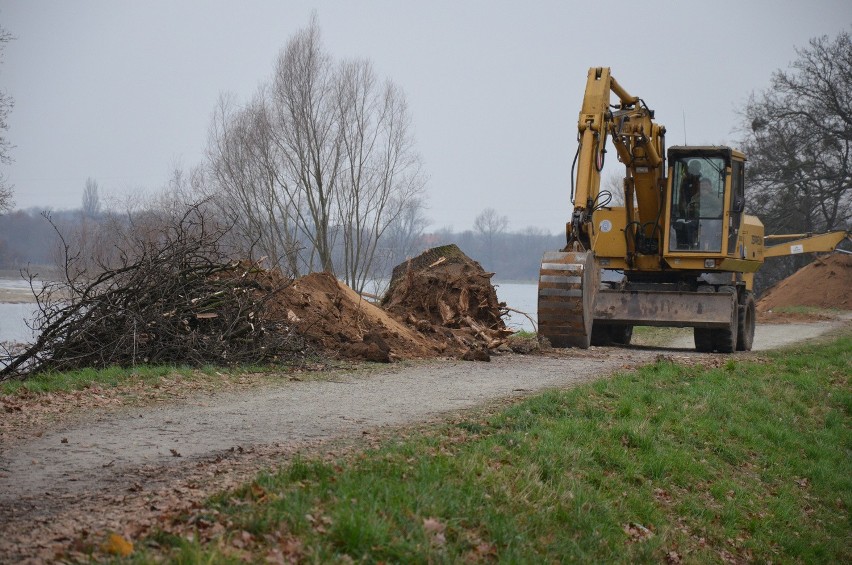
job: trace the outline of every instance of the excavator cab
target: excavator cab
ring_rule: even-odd
[[[670,226],[669,251],[686,251],[721,252],[722,248],[723,209],[725,197],[726,164],[722,158],[717,156],[693,156],[679,158],[672,162],[673,188]]]
[[[730,255],[737,252],[737,242],[744,205],[744,155],[727,147],[671,147],[669,151],[669,186],[670,204],[667,211],[669,217],[668,254],[710,253]]]

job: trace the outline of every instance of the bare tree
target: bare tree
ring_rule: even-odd
[[[296,34],[279,58],[271,87],[271,137],[281,155],[283,169],[279,184],[291,205],[288,209],[295,217],[303,235],[307,237],[317,254],[320,270],[334,273],[333,252],[336,232],[332,228],[341,155],[340,128],[335,97],[335,79],[332,59],[323,49],[317,17],[313,13],[309,26]]]
[[[836,38],[820,37],[811,40],[808,47],[797,50],[798,57],[786,71],[778,70],[773,74],[770,88],[751,97],[743,111],[743,147],[750,160],[746,172],[749,189],[748,209],[762,218],[768,233],[798,233],[849,228],[852,221],[852,41],[848,32],[841,32]],[[800,256],[776,261],[762,269],[756,280],[756,289],[762,289],[804,265],[808,259]]]
[[[744,128],[743,144],[751,162],[746,172],[751,194],[750,209],[762,215],[769,233],[817,231],[848,227],[852,218],[852,41],[848,32],[841,32],[833,41],[825,36],[811,40],[809,47],[797,50],[798,58],[787,71],[778,70],[773,74],[771,88],[751,97],[743,112]]]
[[[271,82],[261,87],[252,103],[240,108],[224,97],[215,111],[208,152],[211,192],[247,239],[287,265],[292,274],[318,269],[339,274],[352,286],[358,288],[373,274],[380,239],[405,211],[419,204],[424,183],[419,157],[414,149],[407,106],[402,91],[390,82],[379,83],[369,61],[353,61],[336,64],[322,47],[316,15],[307,28],[294,35],[280,55]]]
[[[212,196],[221,213],[231,221],[245,249],[255,248],[285,272],[295,276],[300,272],[298,234],[295,221],[298,216],[291,211],[293,204],[279,184],[284,178],[281,159],[271,138],[271,128],[265,100],[259,94],[253,103],[244,108],[236,109],[230,99],[222,96],[215,111],[208,149],[208,167],[213,185],[202,182],[203,187],[213,186]]]
[[[390,250],[389,255],[390,264],[382,267],[392,267],[406,259],[412,257],[421,251],[417,246],[430,222],[425,213],[426,208],[422,198],[413,198],[404,206],[402,211],[389,226],[384,237],[387,243],[386,247]]]
[[[366,61],[355,61],[342,64],[340,69],[337,96],[340,127],[342,173],[339,180],[337,219],[343,238],[343,276],[348,285],[359,290],[371,276],[378,244],[388,228],[410,208],[413,201],[418,199],[423,187],[419,156],[414,149],[410,133],[410,121],[404,96],[396,86],[389,82],[379,85],[371,64]]]
[[[489,207],[484,209],[475,219],[474,224],[474,230],[484,236],[493,236],[499,233],[505,232],[508,227],[509,221],[508,217],[504,215],[500,215],[495,209]]]
[[[101,206],[98,183],[93,178],[88,178],[85,185],[82,200],[82,210],[84,217],[91,218],[96,218],[100,214]]]
[[[475,219],[474,224],[474,229],[483,239],[486,247],[485,252],[489,267],[493,269],[494,261],[495,241],[499,235],[503,234],[507,230],[509,222],[508,217],[504,215],[500,216],[495,209],[489,207],[484,209]]]
[[[14,105],[14,99],[4,90],[0,90],[0,165],[8,165],[13,161],[10,153],[13,146],[10,142],[5,133],[8,129],[8,116]],[[6,178],[5,172],[0,171],[0,213],[10,210],[14,204],[13,199],[13,187],[8,182]],[[14,39],[12,35],[0,26],[0,62],[2,62],[3,49],[8,42]]]

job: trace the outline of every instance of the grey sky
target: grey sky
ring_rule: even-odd
[[[16,100],[7,134],[16,148],[7,174],[16,187],[17,207],[78,208],[87,176],[98,180],[102,193],[118,195],[163,187],[175,162],[190,167],[202,159],[211,112],[221,91],[247,102],[260,82],[269,78],[275,58],[295,31],[307,25],[311,12],[316,9],[326,48],[337,58],[370,58],[379,74],[390,78],[405,90],[428,177],[429,215],[435,228],[470,229],[475,216],[486,206],[510,217],[510,230],[535,225],[552,232],[561,231],[570,214],[569,175],[576,144],[576,123],[589,66],[611,66],[614,75],[630,93],[642,97],[668,130],[668,145],[684,143],[684,115],[689,144],[736,144],[737,110],[752,92],[768,87],[772,70],[786,67],[810,38],[852,29],[852,3],[847,0],[670,2],[574,1],[519,2],[432,0],[425,2],[378,1],[342,2],[300,1],[58,1],[0,0],[0,23],[17,38],[6,47],[0,83]],[[608,170],[616,165],[613,151]]]

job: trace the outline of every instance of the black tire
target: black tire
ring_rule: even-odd
[[[739,308],[736,300],[731,312],[731,319],[729,325],[725,328],[712,330],[712,334],[713,348],[721,353],[733,353],[736,349],[738,341],[738,314]],[[736,294],[736,288],[726,286],[719,289],[720,293]]]
[[[712,352],[714,348],[713,343],[713,330],[705,328],[700,328],[696,327],[694,330],[694,339],[696,352]]]
[[[598,346],[606,346],[611,344],[611,336],[610,332],[611,326],[593,323],[591,338],[591,345]]]
[[[633,329],[633,325],[614,325],[610,327],[610,338],[613,343],[620,345],[629,345],[632,338]]]
[[[754,296],[752,291],[742,291],[740,298],[740,303],[738,309],[737,344],[736,351],[749,351],[752,349],[756,322],[756,314]]]

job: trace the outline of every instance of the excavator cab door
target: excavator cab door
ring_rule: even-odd
[[[736,253],[743,212],[745,208],[744,179],[744,162],[737,159],[733,159],[731,164],[732,168],[731,183],[731,202],[730,207],[727,249],[727,254],[730,255]]]
[[[722,251],[722,242],[726,180],[726,162],[721,156],[703,155],[683,155],[671,160],[672,172],[669,245],[669,252],[708,252],[717,253]]]

